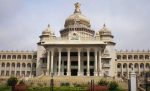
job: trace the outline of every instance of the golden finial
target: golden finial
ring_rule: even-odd
[[[74,13],[81,13],[80,8],[81,4],[77,2],[78,3],[73,4],[75,5],[75,9]]]

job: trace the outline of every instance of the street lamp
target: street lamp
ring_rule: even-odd
[[[50,84],[50,91],[55,91],[53,90],[54,84],[53,75],[55,74],[51,73],[51,77]]]
[[[145,75],[145,87],[146,91],[148,91],[149,85],[148,78],[149,80],[150,74],[149,72],[146,72]]]

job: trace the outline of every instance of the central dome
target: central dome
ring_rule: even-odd
[[[79,3],[75,3],[75,9],[74,14],[71,15],[66,19],[65,24],[64,26],[67,27],[71,25],[79,24],[84,25],[88,27],[90,27],[90,20],[85,16],[81,14],[80,8],[80,4]]]

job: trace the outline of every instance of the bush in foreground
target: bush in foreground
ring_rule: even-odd
[[[15,85],[17,84],[18,80],[16,77],[10,77],[7,81],[7,86],[11,86],[12,90],[13,91],[14,91]]]
[[[118,83],[114,81],[111,81],[109,84],[109,89],[112,90],[116,90],[118,87]]]

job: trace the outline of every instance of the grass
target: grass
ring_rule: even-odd
[[[0,91],[11,91],[11,87],[4,85],[0,85]]]
[[[60,87],[54,87],[54,91],[86,91],[86,88],[84,87],[67,87],[69,86],[65,87],[67,86],[64,86]],[[39,88],[41,87],[36,87],[34,88],[29,88],[28,91],[50,91],[50,88],[48,87]]]
[[[85,87],[72,87],[66,86],[63,86],[59,87],[54,87],[54,91],[87,91],[87,88]],[[28,88],[28,90],[26,91],[50,91],[50,87],[32,87]],[[0,91],[11,91],[11,87],[3,85],[0,85]],[[118,89],[114,91],[124,91],[126,90],[122,90],[122,88],[116,88]],[[115,90],[111,90],[109,91],[113,91]]]

